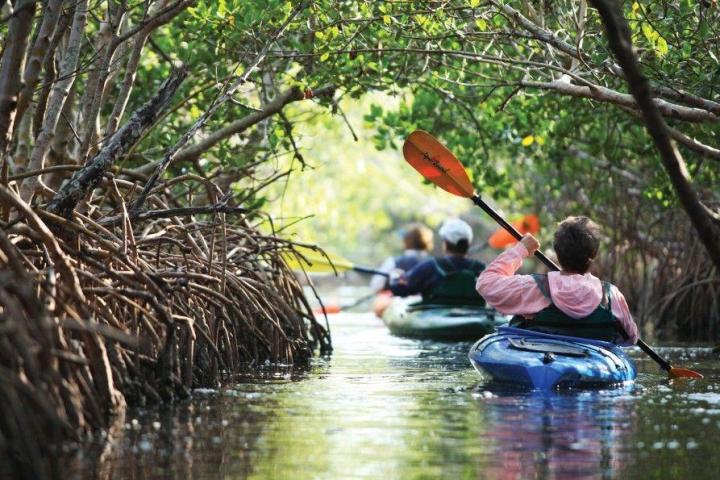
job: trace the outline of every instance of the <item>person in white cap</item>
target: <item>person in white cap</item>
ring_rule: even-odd
[[[439,236],[444,240],[444,256],[430,259],[422,262],[398,278],[390,281],[390,289],[394,295],[403,296],[421,294],[423,298],[423,303],[449,305],[485,305],[485,300],[475,291],[475,283],[478,276],[485,267],[483,263],[466,257],[473,235],[471,227],[465,222],[457,218],[452,218],[445,221],[439,231]]]

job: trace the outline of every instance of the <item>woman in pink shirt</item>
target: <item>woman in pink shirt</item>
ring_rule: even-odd
[[[521,241],[498,256],[478,277],[476,288],[489,304],[503,314],[515,315],[512,325],[554,333],[602,339],[625,345],[634,345],[638,339],[638,330],[623,295],[614,285],[600,280],[589,272],[590,268],[599,248],[599,227],[587,217],[569,217],[560,223],[554,237],[554,248],[562,270],[547,274],[515,275],[525,257],[532,255],[540,246],[539,242],[530,234],[524,236]]]

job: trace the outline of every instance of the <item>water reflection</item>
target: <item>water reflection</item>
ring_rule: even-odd
[[[108,442],[98,441],[97,445],[68,458],[62,470],[72,478],[105,479],[129,478],[178,479],[237,477],[245,478],[250,474],[258,440],[261,436],[266,416],[265,412],[273,409],[273,397],[261,399],[230,389],[218,392],[199,392],[192,402],[164,408],[133,412],[112,431]]]
[[[714,478],[720,467],[716,438],[720,435],[720,389],[715,390],[718,380],[718,362],[683,349],[674,353],[688,357],[683,362],[710,375],[705,382],[665,382],[655,366],[638,356],[639,380],[634,387],[583,392],[532,393],[489,383],[477,375],[466,359],[470,344],[448,344],[391,337],[372,315],[348,314],[332,317],[336,351],[330,360],[318,359],[309,371],[296,371],[289,368],[269,368],[262,377],[240,378],[220,392],[198,393],[191,402],[173,407],[129,413],[111,442],[68,461],[65,471],[78,478],[224,478],[323,479],[346,478],[479,478],[483,479],[566,478]]]
[[[492,439],[495,461],[484,471],[488,477],[502,479],[543,478],[568,479],[586,479],[611,477],[623,468],[624,457],[621,449],[631,432],[636,399],[618,392],[524,393],[498,390],[497,396],[487,398],[481,397],[478,407],[487,410],[487,437]]]

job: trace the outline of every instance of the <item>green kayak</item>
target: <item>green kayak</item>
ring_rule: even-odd
[[[438,340],[476,340],[481,337],[495,331],[497,327],[508,323],[510,317],[501,314],[492,309],[478,306],[457,306],[422,304],[417,297],[400,298],[395,296],[381,317],[392,334],[407,337]]]

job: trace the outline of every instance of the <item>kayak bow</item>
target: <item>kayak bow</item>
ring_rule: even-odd
[[[485,373],[497,381],[516,384],[540,390],[548,390],[556,388],[575,387],[585,388],[590,387],[607,386],[633,381],[636,376],[636,369],[632,360],[617,346],[609,342],[573,337],[549,334],[510,327],[500,327],[497,333],[485,336],[470,349],[469,358],[474,367],[481,373]]]

